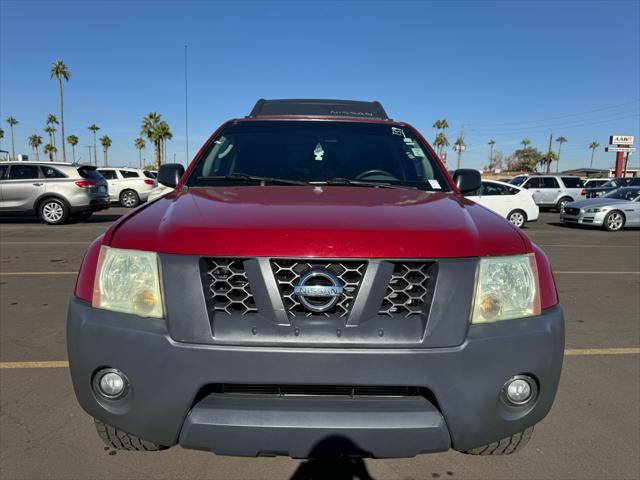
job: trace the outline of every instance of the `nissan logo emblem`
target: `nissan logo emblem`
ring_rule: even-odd
[[[337,276],[328,270],[324,269],[312,269],[303,274],[300,278],[298,284],[294,286],[294,292],[303,306],[312,312],[317,313],[323,313],[329,310],[336,304],[343,293],[343,289]]]

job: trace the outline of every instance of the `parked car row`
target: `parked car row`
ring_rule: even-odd
[[[150,192],[157,185],[152,172],[130,168],[97,168],[93,166],[56,162],[24,162],[8,162],[0,164],[0,215],[36,215],[43,221],[49,224],[61,224],[71,220],[86,220],[95,212],[109,208],[111,203],[118,202],[124,207],[132,208],[147,200]]]

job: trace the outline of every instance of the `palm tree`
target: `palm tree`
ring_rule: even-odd
[[[19,123],[19,121],[10,115],[6,120],[7,123],[10,127],[11,134],[12,154],[12,160],[16,161],[15,160],[15,156],[14,137],[14,129],[13,127]]]
[[[558,158],[557,153],[556,155],[554,151],[549,151],[541,157],[539,161],[539,163],[545,167],[545,171],[548,175],[550,172],[552,162],[557,160]]]
[[[71,135],[67,137],[67,142],[72,146],[73,162],[74,163],[76,162],[75,151],[75,147],[78,143],[79,142],[79,138],[75,135]]]
[[[32,149],[33,148],[36,152],[36,158],[39,162],[39,148],[41,144],[42,146],[42,137],[36,134],[32,135],[28,137],[28,142]]]
[[[45,145],[43,149],[44,153],[49,155],[50,162],[51,161],[53,161],[53,155],[57,152],[57,148],[53,145],[50,143],[46,145]]]
[[[595,151],[600,145],[597,141],[592,141],[588,148],[590,148],[592,151],[590,163],[590,168],[594,167],[593,166],[594,155]]]
[[[161,160],[160,157],[160,144],[161,140],[158,136],[158,128],[161,122],[161,115],[155,112],[151,112],[146,116],[142,120],[140,135],[149,139],[154,144],[154,162],[159,169]]]
[[[441,157],[442,157],[442,153],[444,149],[445,148],[450,145],[450,144],[444,132],[439,132],[434,142],[434,144],[437,148],[439,153],[437,154]]]
[[[531,142],[528,138],[524,138],[520,143],[522,146],[523,144],[523,149],[526,149],[531,143]]]
[[[567,142],[567,140],[565,137],[561,136],[556,139],[556,140],[559,144],[558,155],[557,153],[556,173],[560,172],[559,171],[559,165],[561,149],[563,143]]]
[[[112,140],[107,136],[105,135],[99,139],[101,144],[103,148],[104,156],[104,166],[107,167],[108,165],[108,158],[107,153],[112,144]]]
[[[49,144],[50,144],[55,147],[55,135],[56,129],[51,126],[47,126],[42,130],[49,135]],[[51,158],[51,161],[54,161],[54,158]],[[56,151],[57,153],[57,149],[56,147]]]
[[[88,127],[89,130],[93,132],[93,140],[94,160],[96,166],[97,166],[97,162],[96,141],[96,132],[101,128],[95,124],[93,124]]]
[[[172,139],[172,134],[169,126],[166,121],[162,121],[158,126],[157,133],[158,138],[161,143],[161,153],[162,163],[166,163],[166,141]]]
[[[466,144],[464,143],[464,139],[462,135],[458,137],[454,143],[454,149],[456,150],[457,154],[457,164],[456,168],[459,169],[460,167],[461,161],[461,157],[462,153],[466,147]]]
[[[59,82],[60,108],[61,121],[62,149],[62,153],[63,161],[66,162],[65,141],[64,143],[65,136],[64,119],[63,100],[63,96],[62,79],[68,81],[71,74],[67,67],[62,60],[58,59],[53,63],[51,70],[51,78],[55,77]]]
[[[134,140],[134,145],[137,150],[138,148],[139,154],[139,166],[142,170],[143,165],[142,164],[141,151],[146,148],[146,145],[145,140],[139,137]]]

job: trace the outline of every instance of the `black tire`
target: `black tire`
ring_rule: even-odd
[[[563,197],[557,202],[556,207],[556,209],[558,212],[562,212],[563,208],[566,203],[573,202],[573,199],[569,197]]]
[[[71,214],[71,218],[77,221],[85,221],[89,219],[92,215],[95,212],[91,211],[82,211],[84,212],[74,213],[76,214]]]
[[[527,215],[524,211],[519,209],[515,209],[507,214],[507,219],[510,223],[518,228],[522,228],[526,223],[527,219]]]
[[[58,198],[50,197],[41,201],[38,206],[38,215],[41,220],[50,225],[58,225],[66,223],[69,217],[70,210],[66,202]]]
[[[616,232],[622,229],[625,223],[626,219],[623,213],[617,210],[613,210],[607,214],[605,218],[603,223],[603,227],[608,231]]]
[[[167,449],[168,447],[161,446],[152,442],[146,441],[122,431],[110,425],[104,423],[99,420],[94,418],[96,429],[98,434],[102,440],[107,446],[118,450],[135,451],[158,451]]]
[[[462,452],[463,453],[471,455],[479,455],[483,456],[492,455],[509,455],[517,452],[524,448],[531,438],[534,429],[533,425],[523,431],[511,436],[490,444]]]
[[[137,207],[140,203],[140,199],[137,193],[134,190],[128,189],[121,192],[119,199],[121,205],[127,208],[133,208]]]

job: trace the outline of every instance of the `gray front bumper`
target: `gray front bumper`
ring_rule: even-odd
[[[83,301],[71,299],[68,320],[68,349],[71,373],[76,396],[87,413],[125,431],[161,445],[177,444],[233,455],[281,454],[303,457],[328,438],[338,438],[375,457],[411,456],[421,452],[471,449],[517,433],[545,418],[554,400],[563,360],[564,322],[560,306],[544,311],[541,316],[470,327],[465,341],[460,346],[441,348],[338,348],[231,346],[182,343],[171,339],[164,321],[95,309]],[[216,396],[196,397],[206,385],[227,383],[258,384],[418,386],[432,393],[432,397],[345,399],[314,397],[305,399]],[[539,395],[534,404],[523,408],[507,407],[498,397],[505,380],[522,372],[534,376],[539,382]],[[124,399],[116,402],[97,398],[90,387],[94,372],[103,367],[118,368],[128,376],[132,389]]]

